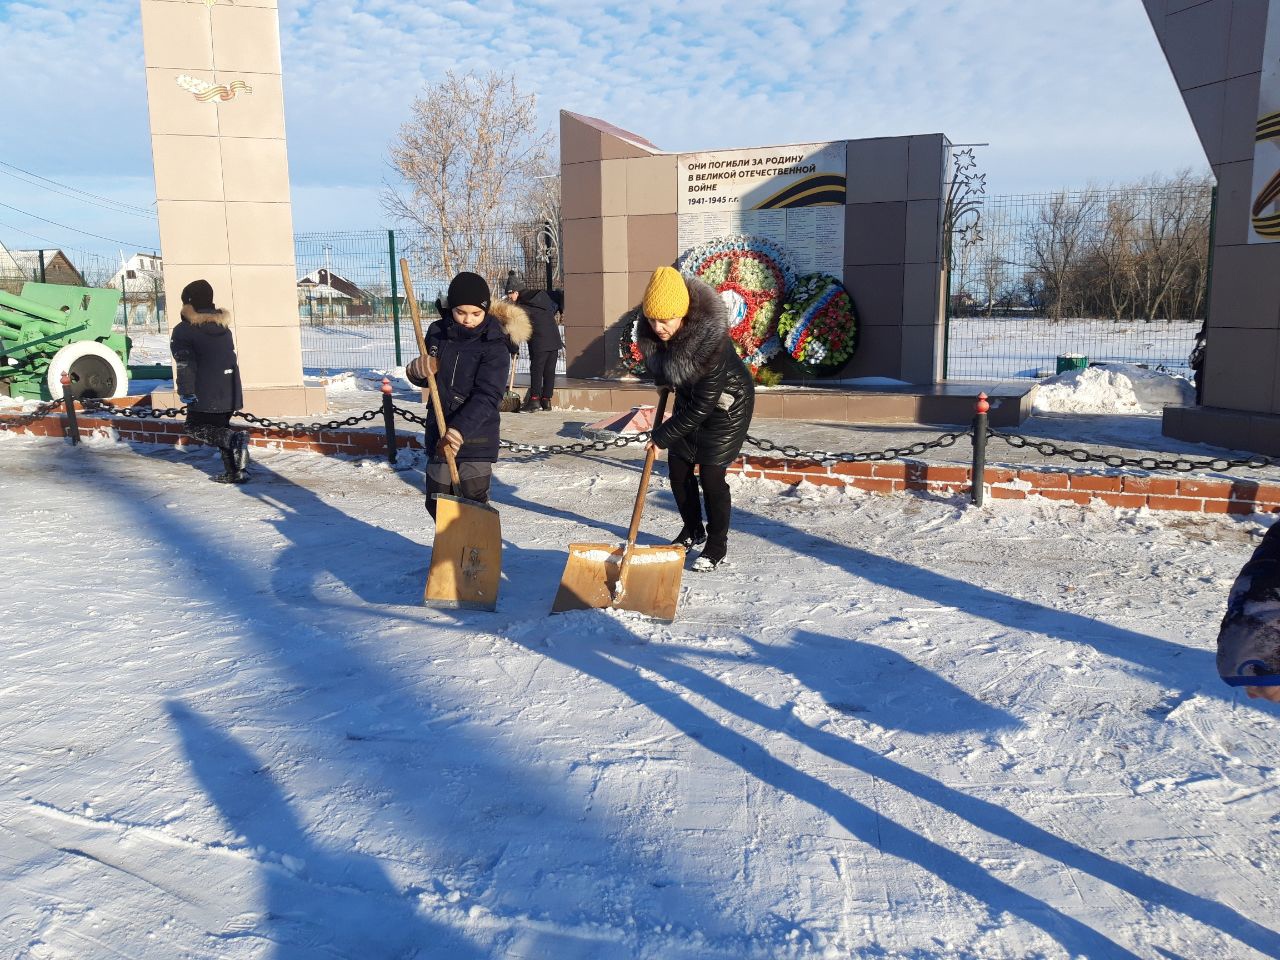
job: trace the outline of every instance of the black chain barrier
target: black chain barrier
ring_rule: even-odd
[[[851,453],[820,450],[803,450],[788,444],[779,444],[773,441],[748,435],[745,442],[763,451],[780,453],[785,459],[806,460],[817,462],[837,462],[848,463],[889,461],[922,455],[929,450],[952,447],[959,439],[972,436],[974,431],[970,428],[963,431],[944,434],[930,441],[918,442],[905,447],[891,447],[880,451]]]
[[[25,427],[38,420],[48,415],[63,404],[63,399],[57,399],[38,405],[32,412],[12,417],[0,418],[0,430],[15,429]]]
[[[1201,471],[1226,472],[1237,468],[1262,469],[1278,465],[1280,459],[1258,455],[1242,458],[1191,459],[1187,458],[1132,457],[1094,452],[1086,449],[1063,447],[1049,441],[987,429],[986,436],[1002,441],[1011,448],[1031,450],[1046,458],[1063,458],[1078,464],[1098,464],[1113,468],[1130,467],[1150,472],[1164,471],[1186,473]],[[948,448],[963,438],[976,436],[972,426],[966,430],[942,434],[931,440],[876,451],[848,452],[803,449],[796,446],[750,435],[745,438],[745,443],[765,453],[777,454],[787,459],[827,463],[883,462],[922,456],[930,450]],[[651,439],[650,431],[615,438],[559,444],[538,444],[499,439],[499,448],[516,453],[538,455],[582,455],[643,444]],[[346,418],[306,424],[284,422],[238,410],[233,416],[258,426],[294,435],[354,427],[377,418],[384,411],[376,408]],[[93,397],[80,400],[86,412],[138,419],[174,418],[185,415],[188,408],[115,407]],[[40,404],[35,410],[17,417],[0,417],[0,429],[22,428],[62,407],[63,399]],[[430,426],[427,418],[397,404],[392,410],[403,419],[423,427]]]
[[[170,418],[185,415],[188,407],[166,408],[138,407],[137,408],[123,407],[117,408],[99,399],[93,398],[82,398],[80,402],[86,412],[138,419],[158,419],[164,417]]]
[[[278,431],[294,434],[337,430],[341,428],[358,426],[360,423],[370,421],[382,414],[381,409],[376,408],[341,420],[333,420],[322,423],[296,424],[260,417],[244,411],[237,411],[233,416],[253,424]]]
[[[868,452],[840,452],[802,449],[793,445],[748,435],[744,442],[766,453],[776,453],[788,459],[848,463],[889,461],[922,455],[931,449],[951,447],[960,439],[974,435],[970,428],[963,431],[943,434],[933,440]],[[515,453],[538,455],[581,455],[647,443],[652,438],[649,431],[614,438],[559,444],[538,444],[499,439],[499,448]],[[237,411],[233,416],[255,425],[295,435],[357,426],[377,418],[383,411],[376,408],[341,420],[300,424],[260,417],[246,411]],[[87,412],[138,419],[172,418],[184,415],[188,408],[115,407],[97,399],[87,398],[80,401]],[[63,402],[57,399],[18,419],[0,421],[0,429],[23,426],[47,414]],[[394,413],[409,422],[425,427],[430,426],[427,418],[395,404]]]
[[[1110,467],[1131,467],[1150,472],[1158,471],[1187,472],[1210,470],[1216,472],[1223,472],[1242,467],[1261,469],[1276,465],[1278,460],[1260,455],[1235,459],[1222,458],[1205,460],[1195,460],[1184,458],[1165,459],[1153,457],[1124,457],[1117,454],[1103,454],[1079,448],[1064,448],[1048,441],[989,430],[988,437],[998,439],[1016,449],[1031,449],[1047,458],[1062,457],[1077,463],[1098,463]]]

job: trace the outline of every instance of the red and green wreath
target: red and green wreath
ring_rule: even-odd
[[[856,315],[848,293],[838,279],[826,274],[809,274],[797,280],[782,311],[777,328],[782,348],[797,362],[815,372],[833,370],[842,366],[854,352],[857,340]]]
[[[682,271],[703,280],[720,294],[729,311],[729,331],[737,350],[754,372],[778,352],[777,323],[786,294],[795,278],[795,273],[781,247],[761,237],[739,235],[720,239],[691,248],[681,259],[679,266]]]

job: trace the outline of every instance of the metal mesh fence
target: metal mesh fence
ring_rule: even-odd
[[[417,355],[414,332],[399,274],[399,258],[408,260],[424,325],[437,316],[435,300],[447,287],[451,274],[441,250],[425,233],[410,230],[299,234],[295,239],[304,370],[312,376],[356,369],[388,371]],[[499,226],[474,239],[483,264],[467,266],[483,273],[497,295],[512,271],[521,287],[540,288],[545,285],[545,266],[537,260],[536,228],[528,225]],[[527,351],[522,349],[516,372],[528,371]]]
[[[1209,240],[1213,201],[1210,181],[1183,176],[1157,186],[987,198],[983,205],[980,241],[954,249],[950,277],[946,376],[953,378],[1001,378],[1040,377],[1093,361],[1128,362],[1177,373],[1189,373],[1188,358],[1206,311]]]

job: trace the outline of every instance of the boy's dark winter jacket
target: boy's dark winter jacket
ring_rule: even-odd
[[[558,309],[555,302],[545,290],[528,290],[520,292],[517,302],[528,314],[532,327],[532,334],[529,340],[529,354],[559,350],[564,345],[555,318]]]
[[[513,318],[518,327],[521,316],[527,328],[528,320],[523,311],[517,311],[519,317],[496,303],[478,327],[469,330],[454,321],[449,310],[429,327],[425,336],[428,353],[437,358],[439,369],[436,377],[446,424],[462,433],[463,444],[456,456],[457,461],[494,461],[498,460],[500,419],[499,404],[506,391],[511,359],[508,349],[509,326],[505,328],[495,313],[504,313]],[[440,437],[432,413],[428,409],[424,443],[433,456]],[[426,381],[411,380],[419,387],[426,387]]]
[[[181,308],[181,320],[172,330],[170,347],[175,364],[175,387],[179,396],[195,395],[198,400],[188,405],[190,411],[220,413],[237,411],[243,404],[243,395],[240,375],[228,311],[220,309],[199,312],[189,303]]]
[[[710,286],[695,278],[684,277],[690,296],[689,310],[678,333],[665,343],[658,338],[638,309],[627,316],[628,321],[638,320],[636,340],[645,362],[659,386],[671,386],[676,394],[672,417],[653,430],[653,437],[657,445],[684,459],[702,464],[725,466],[738,457],[750,424],[754,401],[754,386],[750,372],[737,354],[728,333],[727,314],[722,300]]]
[[[1250,559],[1241,570],[1232,588],[1218,638],[1217,664],[1220,675],[1229,684],[1236,686],[1267,686],[1280,684],[1280,523],[1272,526]]]

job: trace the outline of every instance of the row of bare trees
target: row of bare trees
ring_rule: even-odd
[[[954,249],[951,276],[953,314],[990,316],[1029,312],[1056,320],[1072,316],[1119,320],[1187,320],[1203,318],[1207,288],[1212,178],[1184,171],[1171,177],[1154,177],[1116,188],[1095,188],[1034,198],[991,198],[984,207],[981,241]]]

